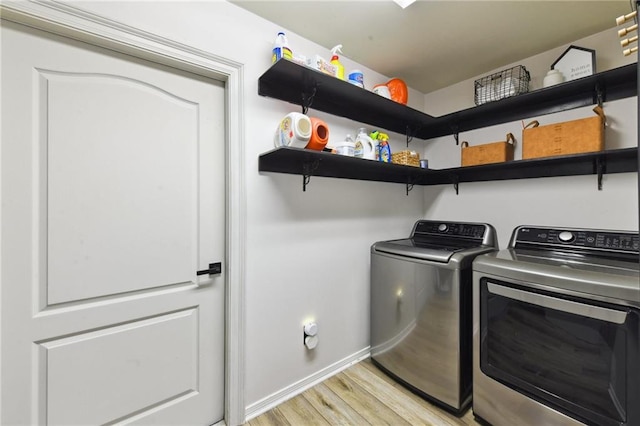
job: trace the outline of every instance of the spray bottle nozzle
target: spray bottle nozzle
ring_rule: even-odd
[[[335,46],[331,49],[331,51],[333,56],[337,56],[338,53],[342,53],[341,49],[342,47],[342,45],[340,44]]]

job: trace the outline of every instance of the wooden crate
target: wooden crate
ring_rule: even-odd
[[[524,128],[522,137],[523,141],[522,158],[526,159],[593,152],[602,151],[604,147],[604,129],[606,117],[601,107],[597,106],[593,110],[598,116],[542,126],[536,121],[531,122]]]
[[[510,161],[514,159],[514,148],[515,140],[513,134],[509,133],[506,136],[506,141],[497,142],[474,146],[469,146],[468,142],[464,141],[461,145],[461,166],[467,166],[496,163]]]

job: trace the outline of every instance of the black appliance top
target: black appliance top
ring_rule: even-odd
[[[625,261],[639,263],[640,257],[639,232],[568,228],[554,228],[530,226],[520,226],[515,229],[509,246],[519,251],[523,250],[535,252],[542,256],[555,257],[574,257],[608,259],[615,261]]]
[[[415,223],[410,238],[379,242],[373,245],[376,251],[440,262],[448,262],[453,254],[467,250],[483,247],[490,249],[497,249],[497,241],[495,229],[490,225],[486,224],[419,220]]]
[[[640,278],[639,233],[631,231],[567,228],[536,226],[520,226],[514,229],[508,248],[476,258],[473,263],[474,273],[486,274],[507,282],[515,280],[521,285],[528,286],[557,293],[606,302],[640,307]]]

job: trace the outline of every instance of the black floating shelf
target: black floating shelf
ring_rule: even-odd
[[[437,118],[435,123],[417,136],[426,139],[453,134],[452,129],[462,132],[504,123],[577,108],[634,96],[637,96],[637,80],[636,76],[637,64],[629,65],[534,91],[498,101],[486,103],[472,108],[445,115]]]
[[[416,167],[381,162],[345,156],[324,152],[295,148],[282,147],[262,154],[259,158],[259,172],[272,172],[301,175],[351,179],[397,183],[412,184],[421,178],[424,171]]]
[[[293,174],[310,177],[315,176],[401,183],[409,185],[422,185],[457,184],[467,182],[520,179],[558,176],[599,175],[598,183],[600,187],[602,175],[615,173],[638,172],[638,149],[630,148],[591,153],[535,159],[521,160],[502,163],[443,169],[422,169],[415,167],[384,163],[322,152],[293,148],[278,148],[263,154],[259,158],[259,171]]]
[[[431,123],[434,118],[419,111],[393,101],[334,77],[287,60],[280,60],[274,64],[259,78],[258,87],[259,95],[283,100],[301,106],[307,105],[311,108],[371,125],[375,127],[407,135],[407,129],[414,134],[418,129]]]
[[[336,78],[290,61],[280,60],[271,66],[259,79],[259,95],[271,97],[344,117],[379,128],[423,139],[428,139],[503,123],[576,108],[637,95],[636,63],[498,101],[492,102],[439,117],[430,116],[407,106],[395,102]]]

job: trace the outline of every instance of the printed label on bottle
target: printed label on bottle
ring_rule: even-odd
[[[294,134],[292,126],[292,119],[289,117],[285,117],[281,122],[279,128],[279,134],[280,146],[287,146],[291,145],[292,141],[294,138]]]
[[[292,52],[289,48],[285,47],[275,47],[273,48],[272,59],[272,63],[274,63],[280,59],[284,58],[290,60],[294,59],[293,58]]]
[[[352,81],[356,82],[360,84],[363,84],[363,73],[361,72],[355,71],[357,72],[353,72],[348,75],[348,79]]]
[[[378,151],[379,153],[379,158],[378,156],[379,161],[384,162],[391,162],[390,155],[390,151],[386,145],[381,144]]]
[[[357,157],[362,157],[364,153],[364,151],[362,143],[360,140],[356,140],[355,145],[354,156]]]

